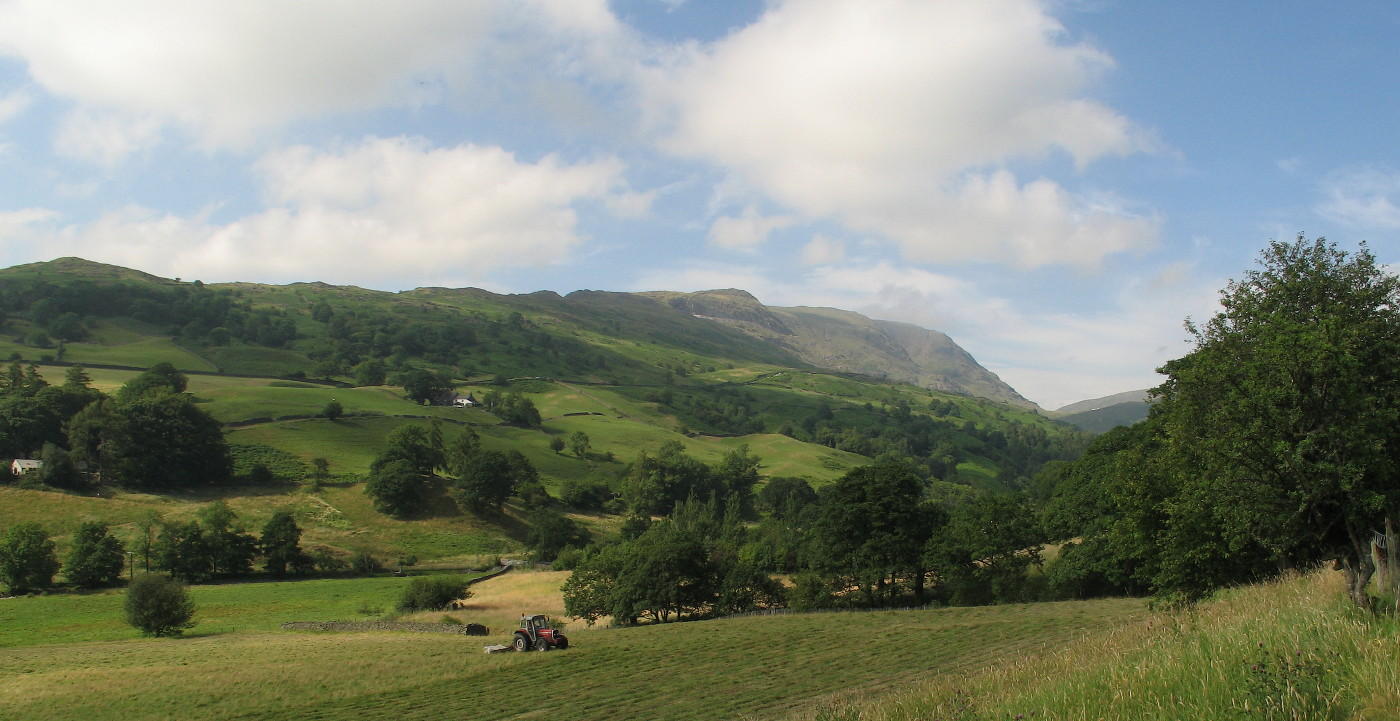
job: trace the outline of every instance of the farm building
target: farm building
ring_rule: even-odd
[[[25,475],[31,472],[36,472],[42,469],[43,463],[41,460],[27,459],[13,459],[11,466],[11,473],[16,477]]]

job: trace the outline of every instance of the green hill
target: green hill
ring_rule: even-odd
[[[1020,488],[1044,461],[1074,457],[1085,442],[1076,432],[1023,406],[975,397],[971,385],[926,375],[903,380],[854,351],[847,362],[822,365],[810,349],[819,337],[831,348],[875,348],[918,366],[917,358],[964,354],[929,341],[902,337],[913,332],[842,311],[766,308],[741,291],[710,293],[734,300],[723,323],[675,300],[700,296],[590,292],[501,295],[477,289],[422,288],[397,294],[314,282],[280,286],[172,280],[73,258],[0,269],[0,355],[35,363],[51,382],[59,383],[69,364],[84,364],[97,388],[111,392],[142,369],[164,361],[190,374],[189,394],[225,428],[240,473],[261,462],[273,469],[281,485],[272,489],[237,487],[180,498],[118,496],[103,502],[69,495],[41,504],[51,515],[39,519],[58,531],[80,517],[111,519],[125,538],[136,508],[184,517],[199,502],[224,497],[252,528],[280,505],[293,507],[311,542],[345,553],[355,550],[436,558],[521,547],[525,506],[508,505],[504,519],[480,521],[447,511],[431,518],[392,520],[373,513],[357,484],[396,426],[438,419],[448,434],[470,426],[488,449],[519,451],[537,468],[546,489],[556,495],[570,481],[612,484],[637,454],[676,440],[694,457],[710,463],[744,444],[762,460],[761,475],[803,477],[817,488],[885,452],[909,457],[942,482],[983,489]],[[541,428],[512,427],[480,409],[418,405],[393,383],[398,374],[418,367],[451,377],[459,393],[517,392],[541,409]],[[298,485],[315,458],[327,458],[337,484],[308,499]],[[579,431],[591,438],[591,454],[583,459],[550,450],[551,442]],[[782,343],[732,323],[744,307],[754,314],[746,322],[791,332]],[[26,503],[0,505],[0,527],[28,518]],[[618,521],[616,516],[576,513],[576,518],[606,534]],[[331,399],[343,406],[345,417],[332,421],[318,416]]]

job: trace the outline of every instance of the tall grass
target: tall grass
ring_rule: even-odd
[[[1090,719],[1181,720],[1267,719],[1271,720],[1400,719],[1400,625],[1393,616],[1371,617],[1352,608],[1346,599],[1340,573],[1319,571],[1223,593],[1218,599],[1189,611],[1157,613],[1142,621],[1113,628],[1049,653],[1022,658],[962,675],[939,677],[916,689],[883,698],[846,698],[799,718],[852,721],[897,721],[909,719]]]

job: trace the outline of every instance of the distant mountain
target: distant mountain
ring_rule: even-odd
[[[691,293],[657,292],[640,293],[688,314],[734,328],[795,355],[812,366],[905,382],[931,389],[994,400],[1025,408],[1038,407],[985,368],[943,333],[910,324],[872,319],[853,312],[829,308],[765,306],[745,290],[725,289]]]
[[[1051,416],[1086,431],[1097,433],[1105,432],[1117,426],[1131,425],[1147,418],[1149,406],[1147,390],[1133,390],[1105,397],[1077,402],[1063,407],[1052,412]]]
[[[1053,411],[1051,415],[1078,413],[1106,408],[1110,406],[1127,403],[1146,403],[1149,390],[1142,389],[1123,392],[1104,397],[1080,401],[1066,405]]]

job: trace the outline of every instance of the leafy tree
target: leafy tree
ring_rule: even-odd
[[[329,463],[327,459],[319,457],[312,460],[311,487],[312,491],[319,491],[323,485],[330,479],[329,468]]]
[[[455,501],[464,509],[476,513],[498,511],[507,499],[514,494],[519,486],[532,480],[538,480],[538,474],[530,463],[519,452],[479,451],[469,459],[451,485],[450,493]]]
[[[82,477],[70,455],[64,448],[52,443],[45,443],[40,456],[43,465],[40,471],[40,478],[47,485],[58,488],[75,489],[82,486]]]
[[[0,537],[0,581],[4,582],[11,593],[21,593],[46,587],[52,584],[52,579],[59,567],[53,542],[39,524],[30,522],[15,525]]]
[[[103,471],[134,488],[165,489],[226,482],[232,475],[232,463],[220,424],[197,406],[189,395],[155,391],[118,401],[101,427],[99,445]]]
[[[935,531],[925,548],[926,563],[939,574],[943,594],[955,605],[975,605],[996,602],[1022,602],[1031,600],[1026,574],[1030,566],[1040,562],[1040,548],[1044,539],[1032,510],[1024,500],[1011,495],[983,494],[949,511],[947,522]]]
[[[587,434],[582,431],[575,431],[569,437],[568,445],[570,450],[576,457],[583,458],[587,456],[591,446],[590,440]]]
[[[118,392],[118,399],[122,401],[130,401],[142,395],[155,391],[178,394],[186,390],[188,383],[188,378],[167,361],[155,365],[146,371],[127,382]]]
[[[1222,310],[1200,325],[1187,323],[1195,344],[1193,352],[1162,367],[1168,380],[1154,392],[1167,444],[1179,468],[1188,469],[1180,496],[1173,502],[1164,545],[1185,550],[1198,530],[1218,523],[1225,533],[1225,548],[1262,550],[1264,568],[1300,566],[1334,558],[1345,568],[1350,598],[1359,605],[1370,606],[1365,589],[1374,571],[1370,553],[1371,532],[1400,510],[1400,469],[1393,460],[1400,451],[1400,279],[1381,268],[1365,246],[1351,254],[1320,238],[1309,242],[1300,235],[1293,243],[1274,242],[1260,255],[1260,268],[1231,283],[1221,293]],[[1187,565],[1165,569],[1159,580],[1162,587],[1195,595],[1203,590],[1188,583],[1192,572],[1204,565],[1168,552],[1166,560]]]
[[[352,370],[356,386],[372,386],[383,385],[386,380],[386,369],[383,362],[377,359],[370,359],[356,365]]]
[[[420,369],[413,369],[402,374],[400,381],[408,398],[419,403],[430,403],[433,399],[451,392],[453,385],[450,378],[431,371]]]
[[[199,510],[197,516],[204,529],[204,536],[213,572],[217,577],[233,577],[246,575],[251,571],[253,558],[257,549],[257,540],[245,532],[238,520],[237,514],[222,501],[217,501]]]
[[[372,463],[371,469],[396,461],[407,462],[419,475],[430,476],[436,469],[445,465],[445,451],[440,435],[435,438],[430,429],[418,424],[397,426],[386,439],[386,448]]]
[[[746,444],[727,452],[715,470],[716,479],[723,489],[724,499],[735,499],[745,517],[751,517],[754,511],[753,490],[759,479],[760,458],[749,453],[749,448]]]
[[[199,523],[194,521],[162,523],[159,534],[151,546],[152,563],[155,568],[165,571],[173,578],[192,583],[207,581],[213,577],[214,567],[210,546]]]
[[[75,534],[73,543],[63,567],[64,573],[68,580],[76,585],[89,588],[114,585],[119,581],[125,559],[123,545],[111,535],[106,524],[94,521],[83,522]]]
[[[582,548],[590,542],[590,535],[585,528],[575,521],[560,513],[551,509],[537,508],[528,515],[529,532],[525,541],[537,560],[553,560],[566,547]]]
[[[285,576],[289,569],[298,572],[306,570],[310,564],[310,558],[300,549],[299,542],[302,532],[291,513],[285,510],[280,510],[275,512],[262,529],[261,537],[258,545],[265,558],[265,568],[272,575],[279,578]]]
[[[365,491],[372,499],[376,510],[399,517],[407,516],[420,511],[425,507],[431,490],[431,478],[423,473],[412,463],[406,460],[398,459],[376,465],[371,471],[365,485]]]
[[[844,588],[857,587],[867,605],[892,602],[905,584],[922,603],[926,570],[921,551],[938,520],[937,510],[922,502],[923,483],[912,467],[901,462],[887,460],[853,469],[834,484],[825,488],[810,532],[807,553],[808,565],[823,576],[837,579],[837,585]]]
[[[643,515],[663,515],[669,513],[676,504],[692,496],[701,499],[721,496],[724,487],[717,481],[710,467],[686,454],[683,445],[676,441],[670,441],[662,445],[655,456],[642,453],[629,469],[623,483],[623,493],[632,512]]]
[[[124,606],[127,622],[145,634],[159,637],[180,635],[185,629],[194,626],[193,617],[196,609],[184,584],[157,574],[143,574],[133,579],[127,589]]]
[[[775,477],[769,479],[757,496],[757,506],[780,518],[792,517],[817,500],[817,494],[805,479],[790,477]]]
[[[564,439],[555,435],[550,441],[549,446],[552,451],[556,453],[561,453],[566,446]]]
[[[329,420],[334,421],[343,415],[343,406],[337,400],[333,399],[322,408],[320,415]]]

